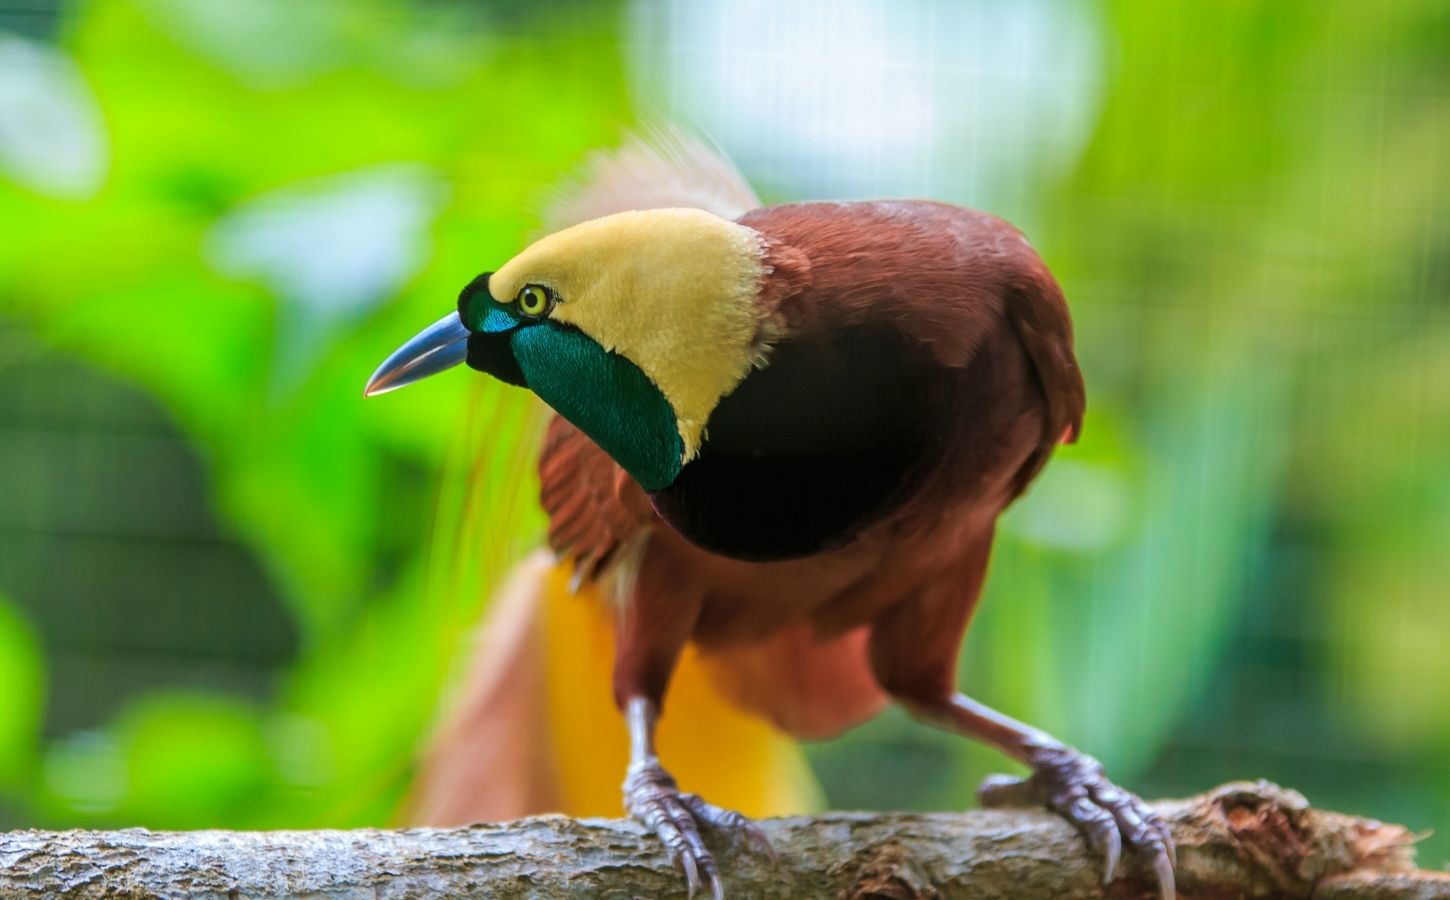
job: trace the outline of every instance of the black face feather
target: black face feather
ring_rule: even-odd
[[[484,272],[473,279],[461,290],[457,301],[459,318],[470,330],[467,342],[466,364],[471,368],[488,374],[512,386],[526,387],[526,381],[511,345],[514,328],[489,330],[481,327],[484,315],[479,310],[487,306],[488,288],[491,272]]]
[[[466,364],[471,368],[488,374],[510,385],[527,388],[526,380],[511,344],[513,335],[509,333],[474,332],[468,336]]]
[[[786,342],[774,348],[769,366],[751,373],[712,413],[701,453],[683,468],[673,484],[651,495],[661,517],[691,542],[720,555],[749,560],[793,559],[843,545],[915,491],[940,449],[931,416],[941,410],[940,368],[923,348],[888,330],[858,328],[806,341]]]
[[[467,324],[471,319],[474,299],[481,293],[487,293],[492,272],[484,272],[472,279],[460,292],[457,303],[460,319]]]

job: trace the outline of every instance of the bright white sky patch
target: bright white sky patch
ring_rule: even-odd
[[[427,249],[427,230],[443,198],[440,182],[421,165],[401,164],[382,166],[290,185],[254,198],[219,221],[207,235],[207,256],[220,271],[233,276],[261,278],[278,296],[325,314],[359,313],[391,295],[417,270]]]
[[[292,184],[254,198],[218,221],[206,235],[204,254],[217,270],[232,277],[260,280],[280,299],[282,314],[279,322],[278,355],[272,368],[280,385],[299,379],[335,333],[348,328],[375,306],[394,296],[424,263],[431,248],[429,230],[447,194],[440,177],[422,164],[390,164]]]
[[[107,174],[110,153],[98,104],[76,65],[57,48],[0,33],[0,176],[42,194],[64,199],[86,199],[99,190]]]
[[[891,0],[803,0],[784,4],[767,0],[635,0],[631,16],[633,56],[645,104],[701,128],[733,154],[753,180],[794,197],[928,196],[988,206],[1014,203],[1029,179],[1070,163],[1084,146],[1099,105],[1100,30],[1088,7],[1063,0]]]

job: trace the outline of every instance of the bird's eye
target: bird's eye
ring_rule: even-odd
[[[517,297],[520,312],[525,316],[538,318],[546,315],[550,310],[554,301],[553,295],[549,288],[541,285],[531,284],[522,288]]]

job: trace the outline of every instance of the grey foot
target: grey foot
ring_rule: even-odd
[[[705,846],[700,833],[701,826],[725,833],[734,841],[748,843],[775,860],[774,850],[765,834],[753,823],[738,813],[708,803],[696,795],[680,792],[673,778],[656,762],[631,767],[624,783],[625,805],[630,814],[657,835],[664,844],[674,865],[682,869],[687,880],[689,897],[693,898],[703,879],[709,884],[714,900],[724,900],[724,890],[716,860]]]
[[[1001,775],[988,778],[978,791],[983,807],[1016,807],[1045,805],[1073,825],[1105,859],[1104,884],[1115,877],[1124,845],[1148,863],[1155,875],[1161,900],[1176,900],[1175,876],[1176,850],[1167,825],[1139,797],[1112,784],[1096,760],[1072,748],[1055,744],[1035,748],[1029,763],[1035,771],[1025,779]]]

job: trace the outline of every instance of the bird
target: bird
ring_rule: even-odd
[[[998,517],[1033,481],[1056,450],[1081,433],[1087,397],[1063,290],[1023,233],[1000,217],[928,199],[762,203],[736,167],[713,143],[679,129],[660,127],[595,156],[554,204],[547,233],[462,288],[455,308],[386,358],[365,385],[370,397],[462,365],[536,394],[552,410],[537,463],[552,560],[534,561],[536,583],[556,568],[599,609],[613,649],[610,693],[629,735],[622,785],[624,809],[658,837],[693,895],[703,886],[723,899],[725,878],[701,835],[714,831],[773,855],[764,833],[738,810],[681,789],[659,742],[672,683],[681,667],[707,665],[728,702],[789,735],[821,738],[860,724],[893,701],[924,723],[992,746],[1031,770],[1025,777],[993,776],[978,791],[986,806],[1045,806],[1076,827],[1103,861],[1104,884],[1116,878],[1124,852],[1142,859],[1163,900],[1175,898],[1176,847],[1164,821],[1139,797],[1113,783],[1095,758],[969,697],[955,685],[959,647],[982,592]]]

